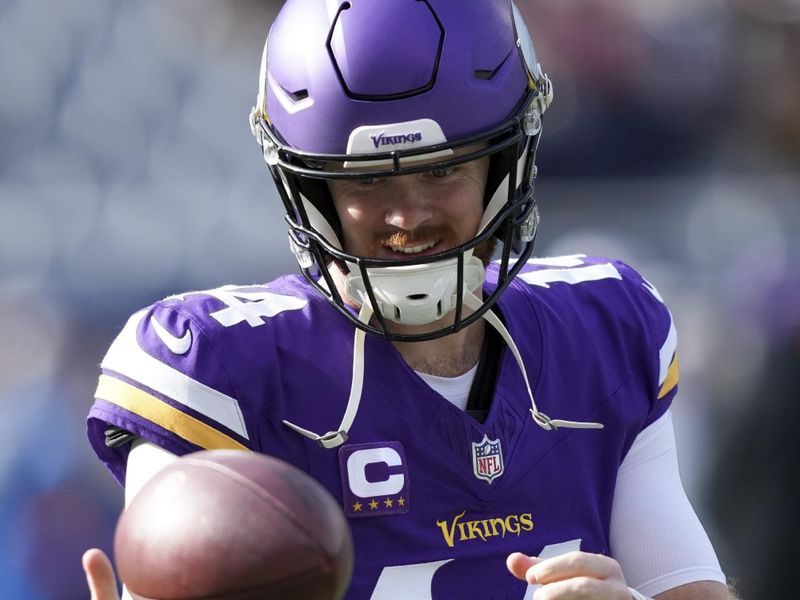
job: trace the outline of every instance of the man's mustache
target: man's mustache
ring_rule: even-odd
[[[383,247],[391,246],[396,247],[411,247],[432,242],[439,242],[443,240],[452,239],[453,233],[451,228],[447,226],[424,226],[411,231],[396,231],[378,236],[375,241],[376,245]]]

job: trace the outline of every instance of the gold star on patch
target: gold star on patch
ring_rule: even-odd
[[[405,499],[404,497],[400,497],[397,502],[399,506],[405,506]]]
[[[384,503],[387,508],[391,508],[393,505],[393,501],[391,498],[387,498],[384,502]]]
[[[370,501],[369,505],[371,510],[376,510],[380,504],[374,499]]]
[[[354,512],[358,512],[362,510],[362,506],[364,506],[359,502],[357,502],[353,504],[353,510]]]

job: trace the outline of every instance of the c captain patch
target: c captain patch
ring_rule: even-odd
[[[501,445],[499,440],[490,440],[486,434],[479,443],[472,442],[472,451],[473,471],[476,478],[484,480],[491,484],[493,480],[501,476],[504,472],[504,468]]]
[[[339,449],[340,472],[342,480],[343,508],[347,518],[355,518],[393,515],[407,513],[410,507],[409,480],[403,447],[400,442],[381,442],[365,444],[345,445]]]

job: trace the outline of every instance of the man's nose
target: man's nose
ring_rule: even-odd
[[[410,231],[422,225],[432,217],[432,206],[423,189],[410,178],[404,181],[405,176],[396,177],[395,189],[389,201],[389,206],[386,212],[385,220],[387,224],[402,230]]]

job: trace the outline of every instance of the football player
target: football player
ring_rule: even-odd
[[[201,449],[231,448],[272,454],[309,472],[339,499],[352,527],[356,566],[347,598],[356,600],[447,599],[616,599],[655,597],[663,600],[731,598],[715,553],[683,490],[678,472],[670,409],[678,384],[677,340],[671,316],[656,289],[629,266],[617,261],[580,255],[531,259],[539,217],[534,197],[535,157],[553,88],[538,62],[526,24],[511,0],[288,0],[273,24],[263,51],[257,101],[249,122],[285,207],[290,243],[301,272],[258,286],[231,286],[167,298],[133,315],[106,354],[88,425],[91,445],[131,497],[154,472],[178,455]],[[95,553],[86,555],[90,579],[98,590],[107,564]]]

